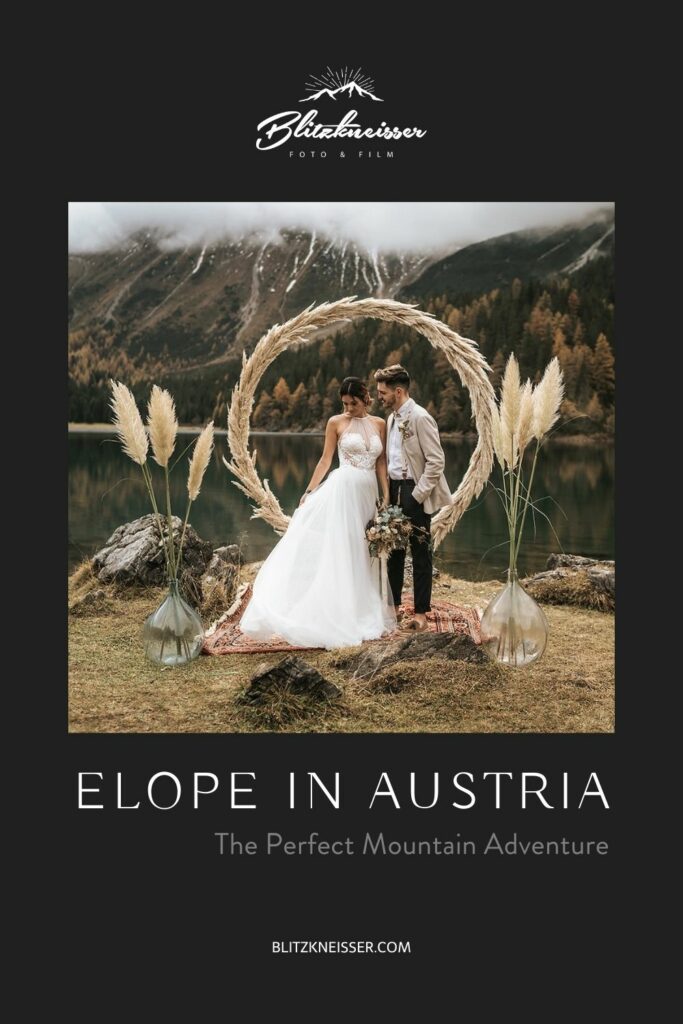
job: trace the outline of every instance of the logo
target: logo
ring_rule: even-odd
[[[314,94],[306,97],[298,102],[308,102],[317,100],[325,96],[335,100],[340,96],[346,96],[350,98],[356,94],[359,98],[367,97],[378,102],[382,102],[381,98],[377,96],[371,91],[375,84],[370,77],[362,75],[361,69],[349,72],[347,68],[339,72],[332,72],[329,66],[321,76],[312,76],[311,81],[304,86]]]
[[[352,103],[369,100],[371,104],[384,102],[384,98],[376,94],[374,80],[359,68],[354,70],[346,68],[334,71],[328,66],[322,74],[310,76],[303,89],[308,94],[298,100],[298,104],[307,104],[307,110],[296,109],[282,111],[264,118],[257,126],[256,148],[261,151],[273,150],[291,141],[305,140],[397,140],[418,139],[426,136],[426,130],[419,127],[393,125],[382,119],[381,124],[363,125],[358,119],[358,111],[350,106],[343,114],[340,108],[347,102]],[[318,106],[325,105],[326,121],[321,121]],[[326,118],[329,110],[339,119],[330,123]],[[342,149],[337,155],[344,157],[347,153]],[[320,157],[328,155],[324,150],[319,152]],[[362,156],[365,151],[359,150],[357,155]],[[289,156],[296,155],[293,149]]]

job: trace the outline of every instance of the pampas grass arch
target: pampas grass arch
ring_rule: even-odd
[[[412,327],[444,354],[469,392],[478,434],[478,441],[466,472],[449,505],[443,507],[432,517],[431,530],[435,549],[458,521],[471,502],[482,490],[491,472],[493,457],[491,412],[495,398],[488,375],[490,368],[473,341],[460,336],[438,319],[412,305],[386,299],[358,299],[352,296],[332,302],[312,305],[282,325],[276,324],[260,339],[249,359],[243,352],[243,364],[239,382],[234,388],[228,412],[228,444],[233,459],[230,463],[223,457],[224,464],[237,478],[233,483],[257,504],[250,518],[262,518],[279,534],[285,534],[291,518],[284,513],[267,480],[261,481],[255,467],[257,451],[248,452],[250,420],[256,389],[265,371],[280,354],[293,344],[310,343],[309,334],[338,321],[351,321],[365,316]]]

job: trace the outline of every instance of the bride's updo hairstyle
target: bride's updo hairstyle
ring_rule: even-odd
[[[359,377],[349,376],[342,381],[339,392],[340,396],[349,395],[362,401],[367,407],[372,403],[372,399],[369,390],[363,381]]]

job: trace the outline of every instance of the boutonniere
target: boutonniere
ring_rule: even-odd
[[[399,423],[398,428],[404,442],[414,434],[411,428],[410,420],[408,418]]]

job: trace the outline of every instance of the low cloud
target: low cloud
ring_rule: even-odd
[[[499,235],[528,228],[558,225],[580,219],[600,209],[612,208],[614,203],[472,202],[435,203],[423,202],[360,202],[166,203],[132,202],[92,203],[70,202],[69,207],[69,252],[99,251],[121,246],[132,233],[145,229],[162,231],[166,248],[194,247],[254,233],[275,236],[284,228],[301,228],[333,239],[351,241],[368,250],[402,252],[443,252]]]

